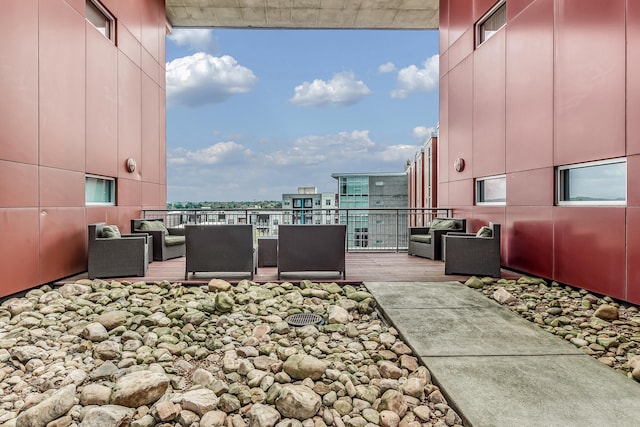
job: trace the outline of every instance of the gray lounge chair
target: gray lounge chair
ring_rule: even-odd
[[[148,234],[124,234],[119,237],[111,238],[101,237],[105,223],[88,224],[88,279],[112,277],[144,276],[148,266]]]
[[[444,248],[445,274],[454,274],[484,276],[501,277],[500,251],[501,235],[501,229],[500,224],[494,223],[488,223],[491,230],[491,237],[479,237],[475,234],[459,233],[449,233],[444,236]]]
[[[162,218],[155,219],[131,219],[131,233],[145,233],[153,236],[153,261],[164,261],[168,259],[179,257],[185,255],[185,246],[184,229],[180,228],[166,228]]]
[[[231,273],[248,272],[252,280],[257,270],[257,246],[254,226],[247,224],[219,224],[207,225],[196,224],[185,226],[186,248],[185,281],[190,273],[203,272],[222,272]]]
[[[442,260],[442,236],[451,232],[466,232],[466,219],[452,218],[435,218],[430,227],[409,227],[409,233],[408,254],[428,258],[434,260]]]
[[[346,225],[279,225],[278,230],[278,253],[277,258],[278,280],[283,272],[319,272],[334,271],[339,273],[344,280],[346,278],[345,259]]]

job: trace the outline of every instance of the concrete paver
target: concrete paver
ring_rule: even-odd
[[[366,282],[365,285],[374,296],[381,311],[396,328],[429,370],[467,426],[486,427],[545,426],[640,426],[640,385],[583,353],[572,345],[532,324],[479,293],[458,282],[431,283],[425,282]]]

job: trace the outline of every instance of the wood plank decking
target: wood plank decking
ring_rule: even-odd
[[[358,283],[367,281],[400,282],[425,282],[464,281],[470,276],[444,275],[444,263],[402,253],[352,252],[347,252],[346,257],[346,280],[341,280],[339,275],[322,273],[310,274],[283,275],[282,281],[298,281],[302,279],[307,279],[315,281],[328,281],[340,283]],[[181,257],[161,262],[157,261],[150,263],[145,277],[128,277],[116,278],[134,281],[144,281],[151,282],[165,280],[172,282],[193,283],[206,283],[212,278],[223,278],[232,282],[236,282],[248,276],[226,276],[222,273],[214,275],[203,273],[189,276],[189,280],[184,280],[185,258]],[[259,267],[257,273],[254,277],[254,281],[259,283],[270,282],[277,282],[277,267]],[[513,279],[517,278],[521,275],[503,268],[502,273],[502,278]],[[59,281],[64,283],[87,277],[87,272]]]

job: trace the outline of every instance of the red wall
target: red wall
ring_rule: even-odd
[[[164,51],[166,20],[163,0],[103,0],[103,4],[116,19],[116,45],[103,36],[84,18],[85,0],[22,0],[3,3],[0,24],[4,31],[0,44],[3,59],[0,64],[0,115],[4,127],[0,135],[0,249],[0,270],[3,274],[0,296],[7,295],[86,270],[87,224],[102,221],[117,225],[126,233],[129,229],[129,219],[140,216],[141,208],[166,208],[165,143],[165,65]],[[85,207],[84,190],[86,173],[116,178],[117,207]],[[134,157],[138,167],[134,173],[129,173],[125,166],[128,157]]]
[[[471,231],[490,221],[503,223],[502,264],[507,267],[640,304],[640,188],[632,184],[640,181],[640,42],[640,2],[629,0],[509,0],[507,6],[507,25],[484,44],[474,50],[474,23],[494,5],[496,0],[440,0],[440,102],[439,195],[440,207],[452,207],[457,216],[466,216]],[[627,156],[628,194],[626,207],[560,207],[554,205],[554,166]],[[507,179],[507,202],[505,206],[474,206],[474,178],[505,173]],[[461,173],[453,169],[454,159],[461,157],[467,165]]]

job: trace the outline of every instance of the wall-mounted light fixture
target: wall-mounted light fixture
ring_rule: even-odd
[[[134,158],[128,158],[126,162],[127,171],[130,173],[133,173],[136,169],[137,164]]]
[[[460,158],[456,158],[456,159],[454,162],[454,168],[457,172],[461,172],[463,171],[465,166],[465,162],[464,159]]]

